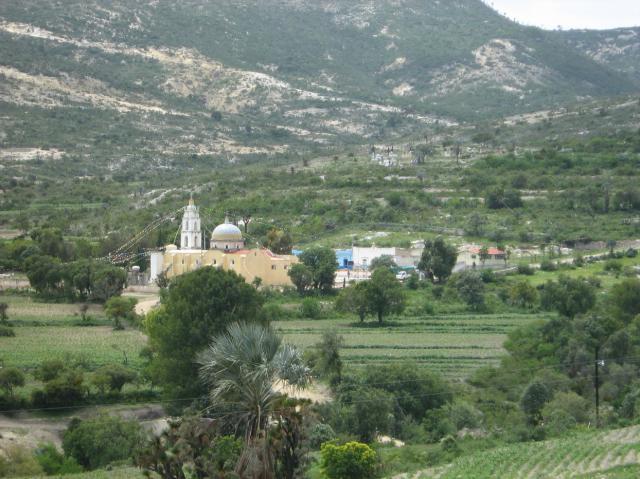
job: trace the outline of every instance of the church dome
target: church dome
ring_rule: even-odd
[[[225,223],[217,226],[214,230],[211,236],[211,241],[216,242],[233,242],[237,241],[239,242],[243,241],[242,233],[238,227],[229,223]]]

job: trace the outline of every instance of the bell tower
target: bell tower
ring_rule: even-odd
[[[201,222],[198,209],[195,205],[192,194],[191,195],[188,206],[185,207],[182,220],[180,249],[187,250],[198,250],[202,249],[202,237]]]

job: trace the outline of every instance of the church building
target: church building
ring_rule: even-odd
[[[288,273],[289,268],[299,260],[294,256],[286,255],[277,255],[264,248],[247,249],[241,230],[225,218],[225,222],[214,229],[211,235],[209,249],[204,249],[204,238],[198,208],[191,198],[188,205],[184,210],[180,234],[180,247],[173,245],[166,246],[164,250],[151,253],[150,282],[154,283],[160,273],[164,273],[168,279],[193,271],[201,267],[210,266],[236,272],[249,283],[260,277],[263,286],[292,286]]]

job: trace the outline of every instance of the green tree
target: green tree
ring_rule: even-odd
[[[313,276],[311,271],[309,267],[302,263],[298,263],[291,266],[288,272],[288,275],[296,288],[299,294],[303,294],[312,286],[313,280]]]
[[[124,328],[122,324],[122,320],[131,320],[135,318],[135,307],[138,301],[134,298],[130,297],[115,296],[108,299],[104,308],[106,316],[114,322],[114,329],[119,330]]]
[[[126,271],[122,268],[106,264],[95,266],[91,273],[92,297],[97,300],[103,302],[107,301],[111,297],[119,295],[122,291],[126,282]]]
[[[310,270],[312,278],[312,287],[317,290],[328,291],[332,290],[335,280],[335,276],[337,265],[335,253],[332,249],[325,247],[314,247],[307,250],[300,255],[300,259]]]
[[[269,250],[276,254],[286,255],[290,255],[292,251],[293,241],[290,234],[282,230],[275,228],[271,228],[267,233],[266,238],[263,244]]]
[[[368,282],[359,282],[340,291],[335,304],[336,310],[345,313],[349,313],[356,314],[359,318],[362,323],[369,312],[369,306],[367,298],[367,292]]]
[[[454,284],[459,296],[472,310],[477,311],[483,308],[484,304],[484,292],[485,286],[481,276],[477,271],[465,271],[456,276]]]
[[[442,238],[438,238],[432,241],[430,240],[425,241],[425,248],[422,254],[421,259],[418,265],[418,269],[423,272],[433,281],[444,282],[450,277],[457,260],[457,252],[454,246],[446,244]]]
[[[366,288],[366,297],[368,305],[368,309],[377,316],[379,322],[382,323],[384,316],[391,314],[398,314],[405,310],[406,302],[406,297],[402,287],[391,271],[385,268],[381,268],[374,271]]]
[[[581,279],[575,279],[565,276],[560,276],[557,282],[548,281],[543,288],[541,296],[541,304],[544,309],[549,310],[556,309],[561,315],[572,318],[579,314],[585,313],[594,307],[596,303],[596,298],[594,288],[588,283]]]
[[[550,401],[553,395],[549,389],[543,382],[533,380],[526,388],[521,399],[521,406],[523,411],[528,416],[532,423],[537,424],[541,418],[541,413],[546,403]]]
[[[63,435],[63,448],[66,456],[74,458],[79,464],[90,470],[104,467],[115,461],[132,460],[135,449],[142,440],[142,431],[137,421],[129,421],[107,415],[103,415],[98,417],[82,421],[75,419]]]
[[[24,386],[25,382],[25,377],[23,373],[18,369],[13,367],[7,368],[0,368],[0,388],[11,398],[13,398],[15,388]]]
[[[125,384],[130,383],[136,380],[137,374],[133,371],[123,366],[116,364],[102,366],[102,367],[95,371],[92,382],[98,387],[103,395],[107,387],[111,392],[120,393]]]
[[[626,279],[613,286],[607,299],[615,318],[625,324],[630,323],[636,316],[640,314],[640,280],[636,279]]]
[[[327,331],[322,334],[321,341],[316,346],[317,357],[314,365],[314,369],[322,377],[328,378],[331,384],[335,384],[339,383],[341,379],[343,363],[340,354],[340,349],[344,342],[344,338],[333,331]]]
[[[383,255],[372,260],[369,269],[370,271],[374,271],[379,268],[383,268],[392,269],[398,267],[394,260],[392,256],[387,255]]]
[[[145,322],[153,355],[150,364],[150,373],[155,383],[165,387],[165,393],[170,397],[193,397],[206,391],[198,381],[198,371],[194,366],[197,353],[204,349],[212,338],[225,332],[228,325],[238,321],[260,321],[263,297],[241,277],[234,273],[210,267],[206,267],[173,279],[161,306],[147,315]]]
[[[370,479],[376,476],[377,468],[377,456],[375,451],[365,444],[354,442],[350,442],[341,446],[330,443],[323,444],[321,448],[321,466],[324,473],[328,479]]]
[[[253,461],[260,460],[256,451],[261,451],[267,456],[266,431],[274,412],[280,393],[273,387],[278,383],[284,382],[293,387],[305,387],[310,377],[309,372],[297,350],[289,345],[284,345],[280,336],[271,328],[257,324],[243,323],[234,323],[228,327],[226,333],[216,336],[208,348],[198,355],[197,361],[200,365],[200,379],[209,389],[209,403],[211,408],[224,415],[231,425],[244,432],[246,449],[236,470],[242,477]],[[261,468],[265,471],[271,470],[271,461],[263,455]]]
[[[538,301],[538,293],[535,287],[534,287],[527,281],[520,281],[513,284],[509,290],[508,295],[508,300],[511,305],[523,308],[534,308]]]

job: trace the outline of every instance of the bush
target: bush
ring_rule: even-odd
[[[590,402],[574,392],[570,391],[568,392],[558,392],[550,402],[545,405],[542,411],[542,415],[547,423],[555,414],[557,420],[560,416],[556,413],[561,412],[572,418],[574,423],[585,423],[589,421],[590,417]]]
[[[479,427],[482,421],[482,413],[470,404],[466,402],[458,401],[448,407],[449,409],[449,417],[457,431],[467,428],[468,429],[475,429]]]
[[[517,270],[518,274],[523,275],[530,276],[534,275],[535,271],[534,270],[530,265],[526,264],[522,264],[518,265]]]
[[[320,304],[316,299],[312,298],[306,298],[301,302],[300,312],[301,316],[305,318],[313,319],[317,319],[321,318],[322,314],[322,308]]]
[[[374,450],[365,444],[354,442],[350,442],[341,446],[330,443],[324,444],[321,449],[321,466],[324,473],[328,479],[369,479],[376,476],[377,468],[377,456]]]
[[[95,384],[103,395],[107,388],[114,393],[120,393],[125,384],[133,382],[137,377],[135,372],[123,366],[115,364],[116,365],[106,365],[97,370],[94,374],[92,382]]]
[[[76,419],[72,421],[69,427],[63,436],[63,448],[67,457],[71,457],[84,467],[90,470],[106,466],[113,462],[131,459],[137,445],[141,442],[142,436],[139,424],[134,421],[128,421],[115,417],[103,415],[93,419],[82,421]]]
[[[57,377],[45,383],[44,390],[37,390],[32,393],[32,402],[39,407],[49,407],[72,406],[81,403],[84,398],[85,394],[84,378],[82,372],[77,370],[65,370]]]
[[[604,268],[605,271],[613,273],[620,273],[622,270],[622,265],[619,261],[611,260],[610,260],[605,263]]]
[[[625,252],[625,256],[628,258],[635,258],[638,256],[638,252],[636,249],[630,248]]]
[[[9,367],[11,368],[4,368],[0,369],[0,390],[2,390],[11,398],[13,398],[13,393],[15,388],[24,386],[25,382],[25,378],[23,373],[17,368]]]
[[[538,294],[536,289],[528,281],[524,280],[512,285],[508,294],[508,301],[511,305],[522,308],[532,308],[538,303]]]
[[[312,427],[309,433],[309,441],[310,445],[314,450],[319,449],[323,444],[336,439],[336,434],[331,426],[327,424],[319,423]]]
[[[275,303],[266,303],[263,308],[263,314],[265,319],[269,322],[277,321],[281,320],[285,317],[286,313],[284,309],[279,304]]]
[[[0,337],[15,337],[15,333],[13,329],[11,327],[7,326],[0,325]]]
[[[52,380],[58,377],[66,368],[66,364],[60,360],[55,359],[53,360],[46,360],[41,363],[34,373],[34,377],[39,380],[43,382],[47,382]]]
[[[36,449],[35,456],[45,474],[50,475],[64,475],[68,474],[79,473],[83,471],[82,467],[72,457],[66,457],[56,449],[56,447],[52,444],[46,444]]]
[[[3,450],[4,454],[0,454],[0,477],[10,477],[33,476],[40,475],[43,471],[36,459],[26,448],[12,445]]]
[[[550,272],[556,271],[558,268],[557,264],[550,260],[543,260],[540,265],[540,269],[543,271]]]
[[[443,451],[443,452],[456,454],[460,450],[456,440],[452,435],[448,435],[440,441],[440,445]]]

